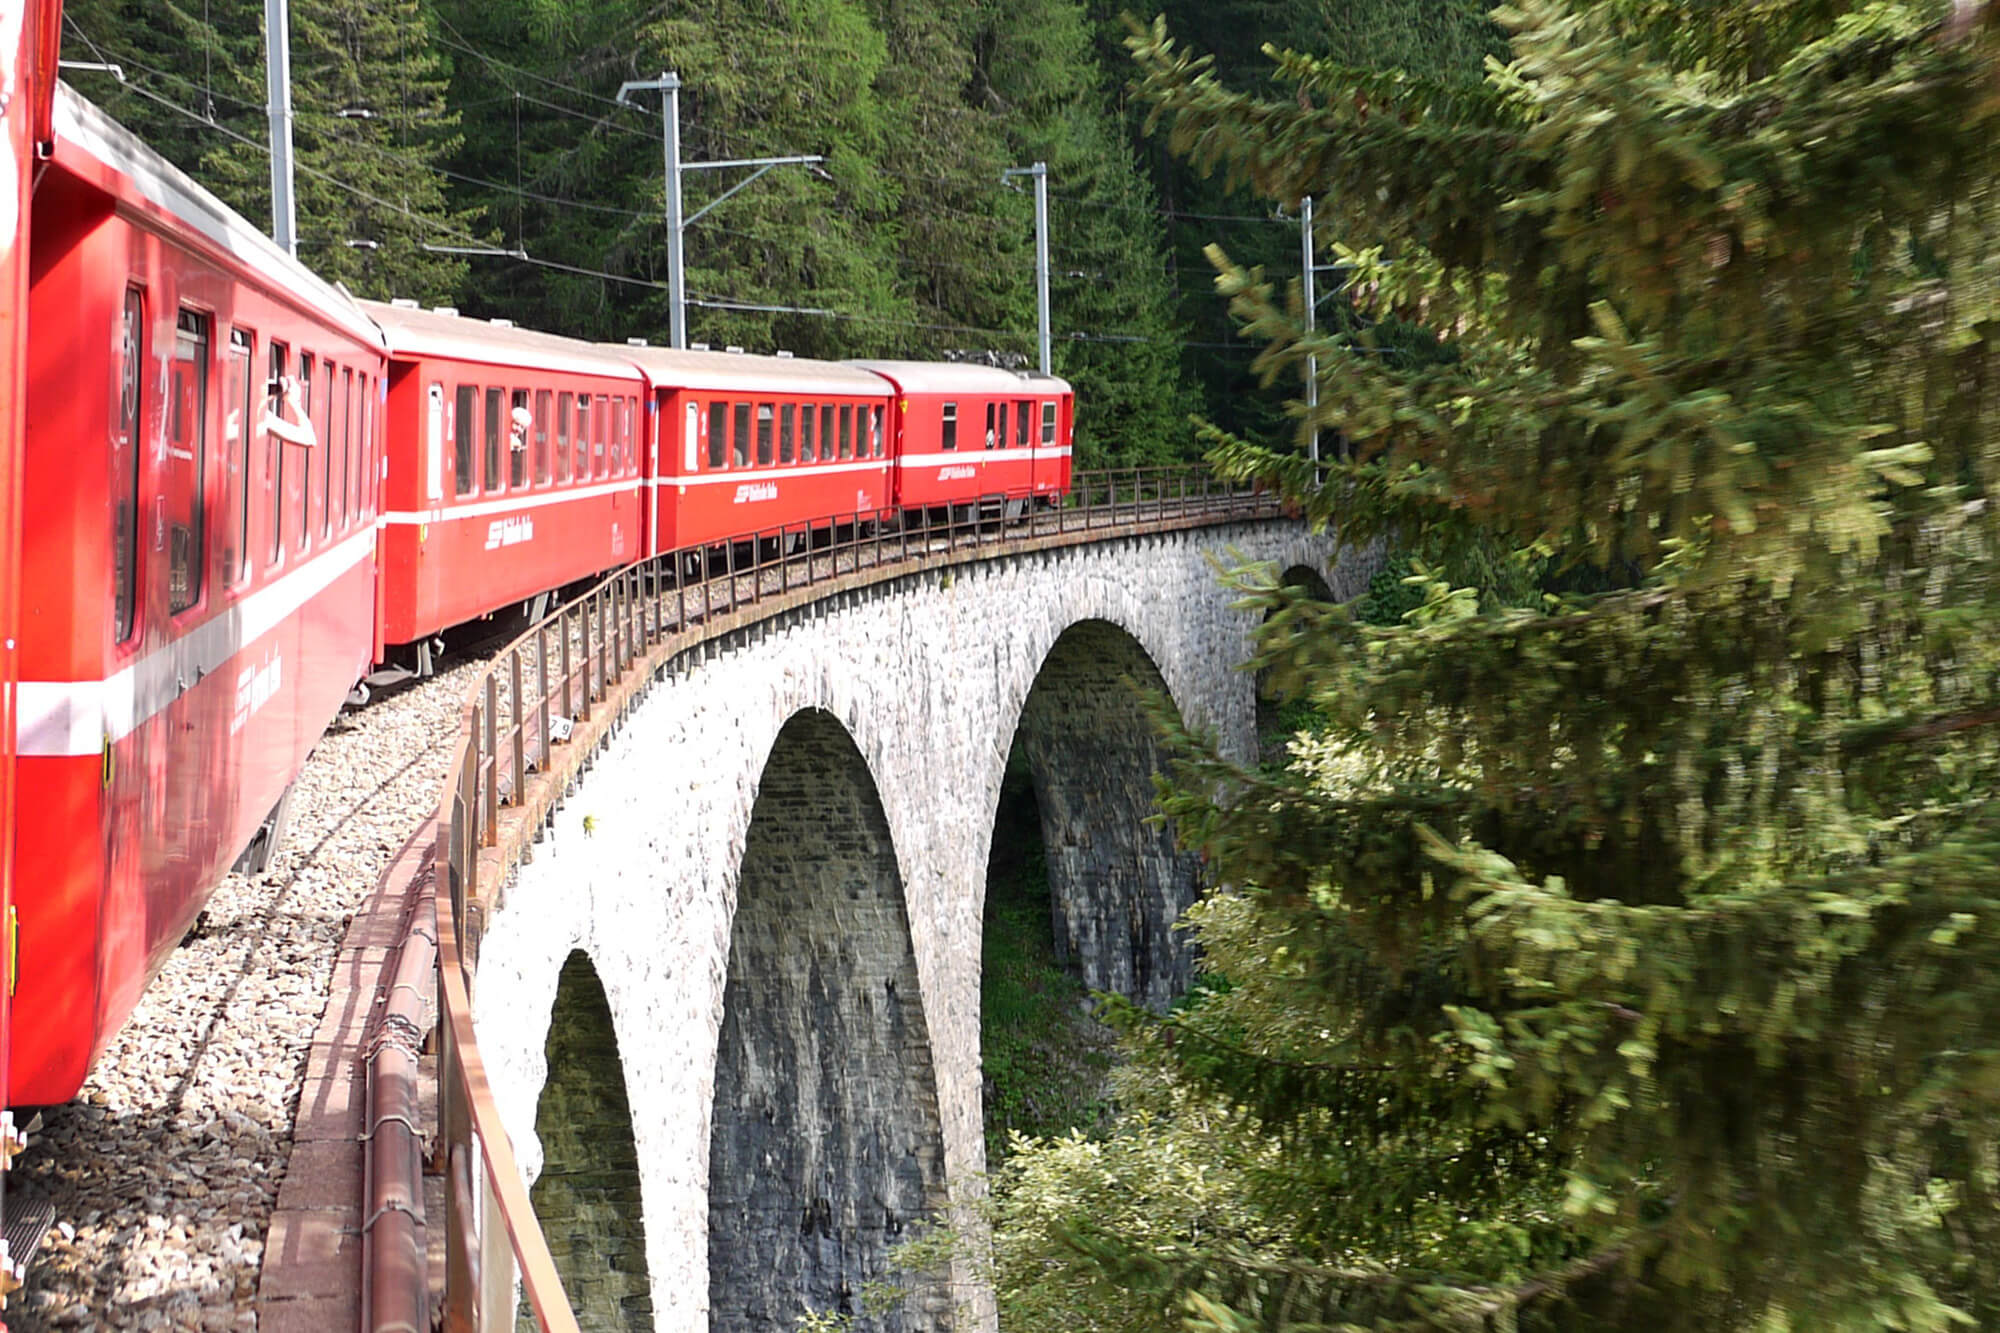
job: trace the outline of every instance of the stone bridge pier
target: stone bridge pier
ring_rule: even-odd
[[[1211,561],[1259,560],[1312,571],[1341,596],[1358,592],[1372,569],[1296,524],[1268,522],[1139,536],[970,561],[831,596],[684,655],[634,707],[504,893],[481,944],[475,1008],[479,1039],[510,1134],[584,1327],[791,1332],[806,1310],[862,1315],[856,1327],[903,1331],[991,1328],[992,1300],[963,1274],[892,1275],[890,1248],[979,1188],[983,1164],[979,1007],[984,880],[1008,754],[1018,739],[1031,765],[1048,855],[1057,942],[1091,985],[1162,1005],[1187,981],[1188,961],[1169,927],[1197,890],[1197,867],[1149,817],[1161,752],[1144,698],[1149,692],[1247,758],[1255,745],[1254,681],[1240,670],[1255,617],[1231,607]],[[886,1309],[863,1314],[864,1292],[895,1277],[903,1289]]]

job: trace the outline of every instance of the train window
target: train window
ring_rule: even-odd
[[[817,411],[815,404],[809,403],[801,406],[799,420],[799,461],[806,463],[814,462],[816,458],[815,443],[815,422]]]
[[[820,407],[820,455],[822,459],[831,459],[835,456],[836,406],[830,404]]]
[[[780,407],[779,430],[779,462],[789,464],[796,460],[796,407],[792,404],[785,404]]]
[[[517,389],[511,392],[508,422],[508,444],[510,453],[509,484],[516,489],[527,483],[529,437],[533,426],[528,391]]]
[[[502,485],[502,423],[504,396],[501,387],[490,387],[485,390],[484,415],[484,488],[489,492],[498,492]]]
[[[732,434],[733,452],[733,465],[738,468],[748,467],[750,462],[751,428],[751,405],[737,402],[734,406],[734,417]]]
[[[1031,445],[1033,424],[1032,403],[1025,400],[1015,402],[1014,406],[1016,426],[1015,445],[1019,448],[1027,448]]]
[[[599,395],[595,397],[593,412],[592,453],[592,476],[603,477],[606,471],[606,451],[610,425],[610,405],[607,396]]]
[[[367,480],[373,475],[372,386],[368,376],[365,372],[357,377],[359,413],[359,429],[357,439],[357,458],[352,480],[351,511],[358,519],[368,515]]]
[[[873,457],[882,457],[884,450],[883,427],[883,407],[875,406],[868,411],[870,429],[871,451]]]
[[[556,478],[558,482],[568,482],[570,475],[570,429],[573,395],[568,392],[561,392],[557,399],[555,458],[556,466]]]
[[[759,466],[767,466],[773,462],[773,438],[774,414],[772,404],[760,402],[757,406],[757,462]]]
[[[114,639],[122,643],[133,636],[136,620],[139,450],[138,443],[143,367],[143,296],[138,288],[129,288],[125,294],[120,333],[121,360],[114,390],[117,402],[109,443],[112,494]]]
[[[853,456],[853,428],[854,408],[853,404],[843,404],[839,410],[839,458],[847,459]]]
[[[302,408],[308,421],[313,428],[313,439],[324,442],[326,432],[321,429],[321,414],[314,410],[320,406],[313,392],[313,380],[316,367],[314,355],[302,352],[299,361],[299,383],[303,397]],[[300,487],[295,543],[298,549],[304,550],[308,543],[310,525],[313,451],[307,450],[299,467]]]
[[[334,465],[336,442],[344,439],[348,428],[345,418],[345,399],[336,392],[336,368],[330,361],[326,366],[326,409],[327,431],[324,437],[321,496],[321,529],[323,537],[331,532],[334,508],[333,494],[336,471]]]
[[[283,547],[284,461],[286,452],[283,440],[276,432],[266,428],[266,457],[265,482],[270,497],[271,539],[269,562],[274,564],[280,557]],[[269,352],[269,374],[267,388],[267,412],[281,411],[282,383],[287,373],[288,349],[283,343],[272,343]]]
[[[251,370],[253,337],[249,332],[232,329],[225,375],[225,445],[228,457],[223,511],[227,526],[221,548],[219,571],[228,583],[238,583],[249,573],[249,538],[250,510],[249,487],[251,426],[255,420],[255,396]]]
[[[719,469],[726,465],[729,409],[728,403],[717,401],[710,404],[710,415],[708,453],[708,466],[712,469]]]
[[[168,610],[176,614],[194,606],[201,598],[206,560],[204,522],[206,503],[204,484],[210,341],[208,316],[183,309],[177,316],[175,357],[171,368],[167,460],[163,494],[168,532]]]
[[[545,389],[536,392],[534,419],[534,445],[533,476],[536,485],[547,485],[551,479],[550,432],[552,405],[552,392]]]
[[[577,395],[576,404],[577,408],[575,432],[575,479],[581,481],[589,477],[589,435],[591,415],[591,402],[588,394]]]
[[[628,476],[636,476],[640,469],[641,456],[644,452],[646,440],[645,419],[637,399],[628,396],[626,400],[627,420],[629,424],[626,460],[626,471]]]
[[[342,530],[347,527],[350,515],[350,498],[352,490],[353,456],[356,428],[356,410],[353,369],[343,366],[341,376],[340,405],[341,422],[340,437],[340,462],[337,470],[338,482],[331,502]]]
[[[1045,447],[1055,446],[1056,441],[1056,403],[1046,401],[1042,406],[1041,444]]]
[[[477,386],[459,385],[456,390],[455,407],[453,424],[455,473],[454,494],[462,496],[471,493],[474,483],[475,457],[475,444],[479,390]]]
[[[610,417],[609,428],[609,450],[608,473],[614,476],[621,474],[630,419],[625,415],[625,404],[623,398],[611,398],[609,402]]]
[[[985,433],[984,437],[985,447],[991,450],[995,445],[995,439],[997,408],[996,404],[990,402],[986,405],[985,418]]]
[[[948,402],[942,405],[941,447],[948,452],[957,448],[957,404]]]

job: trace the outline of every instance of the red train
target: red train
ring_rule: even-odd
[[[356,302],[322,282],[88,103],[64,90],[55,103],[54,148],[32,196],[21,665],[17,825],[19,960],[7,1105],[52,1104],[69,1098],[224,872],[275,836],[292,778],[356,684],[429,671],[441,630],[496,613],[545,605],[553,591],[647,555],[708,548],[780,524],[921,521],[984,503],[1053,504],[1068,489],[1072,398],[1062,380],[963,364],[850,363],[587,343],[407,305]]]

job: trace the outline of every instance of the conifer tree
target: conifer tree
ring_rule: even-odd
[[[1388,356],[1371,323],[1301,338],[1296,306],[1218,254],[1224,284],[1275,375],[1319,356],[1320,424],[1354,450],[1322,478],[1295,457],[1221,438],[1212,457],[1227,475],[1270,482],[1351,541],[1481,542],[1551,559],[1569,591],[1508,608],[1431,577],[1404,623],[1379,627],[1247,570],[1237,581],[1272,614],[1257,659],[1326,716],[1281,774],[1233,769],[1194,736],[1164,805],[1224,883],[1195,917],[1218,985],[1166,1020],[1133,1013],[1132,1122],[1080,1165],[1074,1143],[1014,1155],[1001,1182],[1003,1284],[1033,1296],[1072,1282],[1071,1326],[1248,1329],[1940,1329],[2000,1324],[2000,873],[2000,568],[2000,375],[2000,4],[1907,0],[1711,8],[1675,0],[1523,1],[1501,12],[1513,55],[1472,88],[1278,52],[1279,97],[1230,90],[1157,27],[1134,39],[1142,86],[1176,149],[1273,199],[1320,196],[1327,239],[1346,248],[1364,315],[1418,320],[1443,338],[1438,358]]]

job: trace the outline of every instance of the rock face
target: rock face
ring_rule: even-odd
[[[481,947],[476,1006],[480,1041],[522,1166],[532,1179],[554,1158],[536,1138],[537,1104],[550,1077],[549,1017],[565,960],[580,949],[601,978],[630,1103],[655,1324],[659,1329],[794,1329],[801,1313],[845,1311],[911,1222],[945,1213],[951,1190],[974,1190],[983,1163],[977,1011],[984,877],[1007,755],[1018,733],[1033,763],[1062,941],[1092,983],[1162,1004],[1186,978],[1169,924],[1197,888],[1193,866],[1147,818],[1159,749],[1133,683],[1156,692],[1241,758],[1254,752],[1255,697],[1242,662],[1254,622],[1217,583],[1210,557],[1325,568],[1333,547],[1296,524],[1268,523],[1142,537],[984,561],[839,595],[686,655],[638,702],[508,890]],[[912,1330],[991,1327],[991,1297],[962,1272],[915,1284],[897,1309],[856,1326]],[[1360,591],[1374,562],[1352,556],[1325,575],[1336,595]]]

